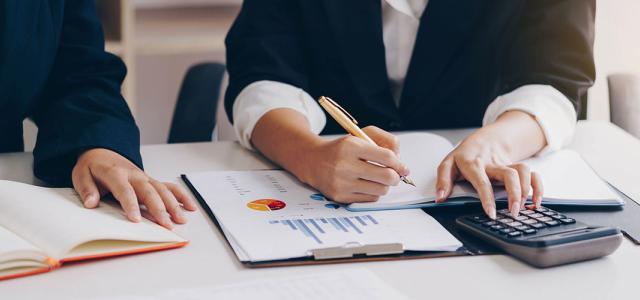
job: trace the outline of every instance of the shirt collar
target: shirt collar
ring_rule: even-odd
[[[382,0],[394,9],[416,20],[420,19],[428,3],[428,0]]]

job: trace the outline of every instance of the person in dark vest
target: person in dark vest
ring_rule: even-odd
[[[450,194],[454,180],[465,179],[477,190],[486,213],[495,218],[495,204],[491,181],[502,181],[507,188],[510,210],[516,215],[531,190],[535,204],[539,205],[543,189],[540,177],[518,161],[563,147],[571,138],[575,127],[578,105],[595,79],[593,53],[595,0],[351,0],[246,0],[226,39],[229,83],[225,98],[226,110],[242,145],[260,152],[333,200],[341,202],[375,201],[410,170],[394,154],[399,146],[390,131],[479,127],[445,158],[438,169],[437,202],[445,201]],[[343,129],[322,111],[315,100],[322,95],[333,98],[366,126],[365,131],[379,146],[373,146],[352,136],[332,140],[321,139],[318,135],[344,133]],[[377,167],[365,161],[377,162],[389,168]]]

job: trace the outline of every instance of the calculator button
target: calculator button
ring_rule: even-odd
[[[510,232],[506,235],[509,237],[517,237],[521,235],[522,235],[522,233],[518,231],[512,231],[514,232]]]
[[[520,231],[524,231],[530,228],[528,227],[530,226],[523,225],[515,227],[516,229]]]
[[[522,223],[526,224],[530,224],[528,225],[533,224],[538,222],[538,221],[534,219],[529,219],[522,221]]]
[[[503,219],[498,219],[498,222],[505,224],[513,222],[514,220],[510,218],[501,218]]]
[[[567,218],[565,215],[559,214],[555,214],[557,215],[550,216],[554,219],[559,220]]]
[[[545,227],[547,226],[543,223],[532,223],[534,224],[530,224],[530,226],[536,229],[540,229]]]
[[[496,225],[499,223],[495,221],[490,221],[482,223],[483,226],[488,227],[495,225]]]
[[[485,217],[479,216],[473,216],[475,217],[471,217],[471,220],[476,223],[482,223],[488,221],[489,221],[489,219]]]
[[[520,221],[526,220],[529,219],[528,217],[523,215],[519,215],[519,216],[515,218],[515,220]]]
[[[540,213],[549,211],[550,210],[544,207],[541,207],[535,210],[536,211]]]
[[[496,231],[506,228],[502,225],[494,225],[490,227],[491,230]]]
[[[576,220],[571,218],[566,218],[559,220],[564,224],[572,224],[576,222]]]
[[[512,232],[513,232],[517,231],[511,228],[504,228],[505,229],[501,229],[499,232],[503,234],[508,234]]]
[[[556,226],[560,224],[561,223],[555,220],[551,220],[553,221],[548,221],[544,223],[548,226]]]
[[[526,210],[522,210],[521,209],[520,214],[525,215],[530,215],[535,213],[535,212],[531,210],[525,209]]]
[[[527,229],[522,232],[526,235],[532,234],[534,234],[538,231],[536,229],[530,228],[531,229]]]
[[[502,210],[498,210],[497,213],[505,215],[509,215],[510,213],[511,212],[507,209],[500,209]]]
[[[522,226],[524,224],[520,222],[515,221],[517,222],[511,222],[513,223],[504,224],[512,227],[514,227]]]
[[[529,215],[529,217],[533,218],[537,218],[544,217],[544,215],[539,213],[537,213]]]
[[[548,222],[553,220],[552,218],[548,217],[541,217],[536,219],[539,221],[542,222]]]

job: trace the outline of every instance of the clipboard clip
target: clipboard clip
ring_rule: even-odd
[[[344,258],[351,258],[357,255],[376,256],[381,255],[400,254],[404,253],[404,249],[403,244],[399,243],[372,244],[368,245],[363,245],[359,243],[349,243],[344,246],[314,249],[310,250],[315,260],[320,260]]]

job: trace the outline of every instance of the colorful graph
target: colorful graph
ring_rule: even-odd
[[[255,200],[248,203],[247,202],[247,207],[254,210],[259,211],[273,211],[282,209],[286,207],[286,203],[282,201],[274,199],[258,199],[260,200]]]
[[[313,194],[309,196],[310,198],[310,199],[318,201],[325,201],[326,199],[326,197],[323,197],[325,196],[319,193],[315,193],[317,194]]]
[[[324,244],[320,237],[324,234],[330,233],[330,231],[348,233],[363,234],[364,227],[378,225],[379,223],[372,215],[364,215],[362,216],[340,217],[319,218],[309,219],[295,219],[273,220],[269,221],[269,224],[278,224],[283,225],[293,231],[297,231],[303,234],[305,237],[313,239],[317,244]]]

